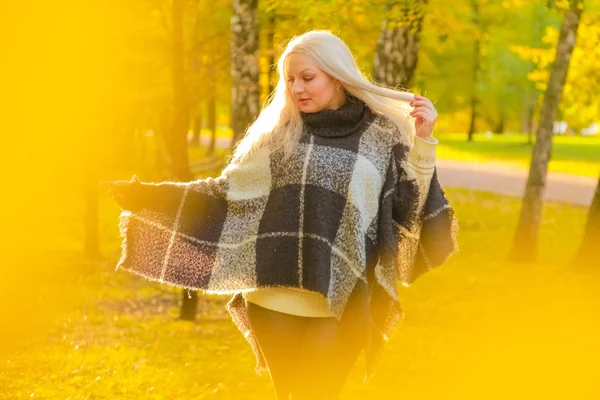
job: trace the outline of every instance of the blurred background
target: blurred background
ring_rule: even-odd
[[[219,175],[235,142],[257,115],[278,79],[274,65],[289,39],[312,29],[329,29],[348,43],[366,77],[389,87],[405,88],[432,99],[439,114],[434,135],[438,140],[438,174],[459,219],[459,253],[408,288],[398,288],[407,317],[380,360],[373,379],[363,384],[364,362],[357,362],[343,394],[342,399],[414,398],[418,399],[557,398],[591,399],[600,397],[599,343],[600,147],[600,2],[596,0],[385,0],[371,1],[343,0],[141,0],[90,2],[61,1],[0,3],[0,80],[2,95],[0,126],[5,152],[0,165],[3,173],[0,303],[0,399],[179,399],[183,398],[258,399],[275,398],[267,377],[256,376],[251,351],[223,308],[229,298],[185,292],[114,271],[120,252],[117,204],[97,187],[99,181],[128,179],[135,173],[144,181],[189,180]]]

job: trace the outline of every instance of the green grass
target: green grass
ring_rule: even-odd
[[[410,287],[401,289],[400,297],[408,317],[388,345],[370,382],[361,382],[365,359],[360,359],[351,374],[342,399],[412,398],[417,399],[476,399],[593,398],[597,393],[600,323],[597,319],[599,275],[565,267],[580,241],[587,210],[574,206],[549,202],[545,207],[540,239],[541,258],[539,264],[517,265],[504,262],[520,208],[519,199],[458,189],[446,189],[449,197],[456,209],[460,224],[459,241],[461,250],[443,266],[426,274]],[[74,252],[79,240],[65,233],[38,253],[32,252],[15,272],[21,279],[17,285],[1,284],[4,305],[13,299],[20,312],[1,313],[2,327],[23,327],[9,349],[4,342],[0,349],[0,399],[40,398],[45,399],[274,399],[268,378],[255,375],[252,353],[224,310],[225,297],[206,296],[200,299],[198,319],[192,323],[176,321],[180,291],[113,269],[118,253],[116,207],[103,198],[102,234],[105,262],[85,262]],[[68,244],[62,252],[51,251],[52,244]],[[23,271],[43,271],[35,277]]]
[[[465,134],[441,134],[434,134],[440,141],[437,152],[437,157],[455,160],[485,163],[504,163],[523,168],[529,168],[530,159],[533,146],[527,144],[527,137],[523,135],[495,135],[491,137],[486,137],[481,134],[475,135],[473,142],[467,142]],[[600,171],[600,138],[596,137],[566,136],[554,136],[552,157],[549,166],[549,171],[562,172],[579,175],[597,177]]]

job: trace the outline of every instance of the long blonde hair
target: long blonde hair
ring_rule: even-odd
[[[368,107],[376,113],[385,115],[396,125],[409,142],[413,142],[414,128],[407,118],[405,107],[405,102],[413,101],[414,97],[410,92],[390,89],[370,82],[363,74],[357,64],[355,58],[346,44],[338,37],[326,30],[313,30],[292,38],[279,58],[277,67],[279,78],[276,88],[269,96],[266,103],[258,117],[248,128],[245,135],[238,144],[230,160],[230,164],[239,163],[255,154],[258,150],[268,147],[270,151],[282,150],[285,158],[289,157],[294,151],[299,141],[303,128],[302,118],[287,87],[284,70],[286,57],[291,53],[301,53],[312,58],[323,71],[340,82],[347,92],[364,101]]]

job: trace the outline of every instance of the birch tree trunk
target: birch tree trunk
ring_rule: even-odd
[[[386,17],[383,21],[376,49],[373,72],[373,81],[391,87],[399,87],[405,89],[410,89],[418,61],[418,52],[420,44],[420,37],[427,0],[416,0],[394,5],[388,5]]]
[[[232,100],[231,107],[231,124],[233,132],[233,138],[232,145],[235,145],[244,134],[247,127],[251,124],[258,114],[260,105],[259,69],[258,48],[259,39],[257,21],[257,0],[233,0],[233,15],[231,21],[232,36],[231,49]]]
[[[537,259],[537,239],[542,212],[543,196],[546,184],[548,163],[551,156],[553,128],[553,124],[562,93],[568,70],[571,55],[576,44],[577,32],[581,15],[581,0],[573,0],[563,22],[559,38],[555,60],[553,64],[544,98],[539,125],[536,132],[536,140],[533,151],[528,178],[519,221],[512,248],[509,255],[509,259],[520,262],[531,262]]]

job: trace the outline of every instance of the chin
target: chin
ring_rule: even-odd
[[[300,105],[298,105],[298,109],[303,112],[308,113],[313,113],[319,111],[317,107],[315,107],[312,103],[304,106]]]

